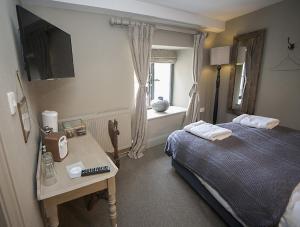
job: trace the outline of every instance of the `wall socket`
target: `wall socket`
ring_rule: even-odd
[[[200,113],[206,112],[205,111],[205,107],[201,107],[200,109]]]

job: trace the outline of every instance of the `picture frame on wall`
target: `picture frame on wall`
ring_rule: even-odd
[[[21,123],[22,131],[25,143],[27,143],[31,129],[30,117],[29,112],[27,101],[25,95],[21,100],[21,101],[17,103],[17,107],[19,114],[20,121]]]

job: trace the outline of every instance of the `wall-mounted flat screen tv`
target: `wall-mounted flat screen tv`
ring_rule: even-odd
[[[69,34],[60,29],[37,16],[20,6],[17,6],[17,11],[20,33],[21,41],[23,49],[23,54],[25,65],[25,69],[27,73],[29,81],[34,80],[47,80],[52,79],[73,77],[75,76],[74,71],[71,38]]]

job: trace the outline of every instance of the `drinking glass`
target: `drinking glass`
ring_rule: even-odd
[[[56,173],[55,171],[53,157],[51,152],[44,152],[46,153],[42,154],[42,166],[43,182],[45,186],[49,186],[54,184],[57,182]]]

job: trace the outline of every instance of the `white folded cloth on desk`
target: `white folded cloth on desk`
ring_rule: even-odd
[[[233,119],[232,123],[239,123],[243,125],[258,128],[271,129],[279,125],[280,121],[277,119],[260,116],[244,114],[241,115]]]
[[[223,128],[203,121],[197,121],[199,122],[192,123],[184,127],[184,130],[193,134],[199,137],[209,140],[213,141],[218,140],[222,140],[232,135],[232,131],[228,129]]]

